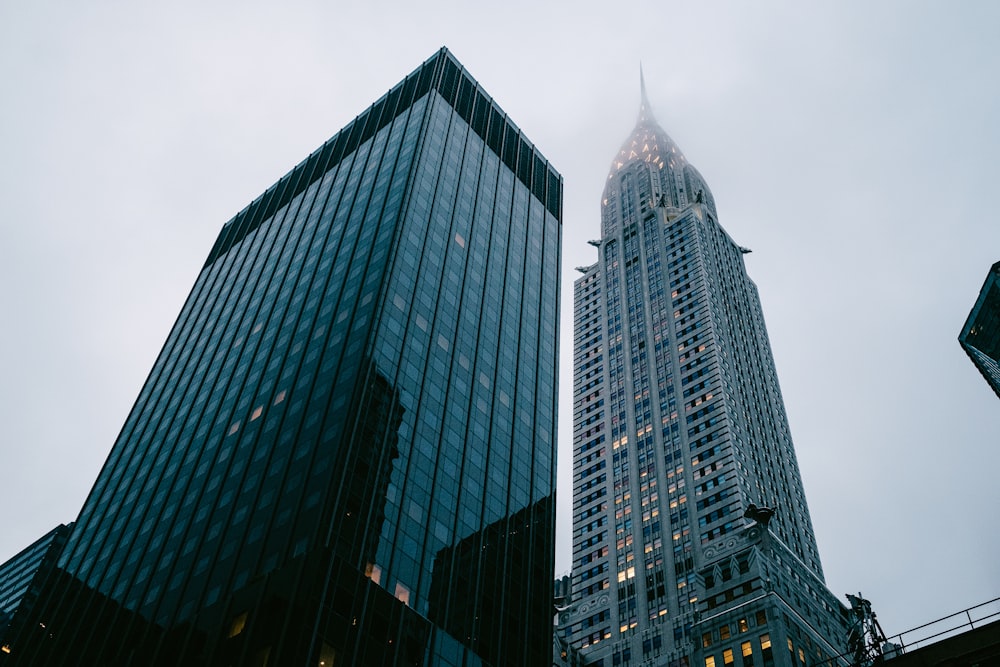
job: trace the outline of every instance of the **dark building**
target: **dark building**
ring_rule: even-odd
[[[40,587],[55,566],[56,561],[64,546],[72,524],[66,525],[61,524],[4,563],[0,564],[0,653],[8,653],[7,637],[14,629],[17,615],[26,615],[35,603]]]
[[[551,660],[558,323],[562,179],[447,50],[442,49],[224,226],[80,514],[54,580],[36,606],[32,625],[10,643],[9,664],[141,665],[535,665]]]
[[[959,337],[959,342],[996,394],[1000,397],[1000,261],[992,266],[977,300],[967,319]]]
[[[879,665],[890,667],[984,667],[1000,665],[1000,597],[990,600],[886,638],[871,609],[871,603],[862,598],[849,595],[852,604],[853,628],[855,636],[848,654],[821,662],[811,662],[816,667],[834,667],[848,661],[851,667],[868,667]]]
[[[843,652],[845,610],[825,588],[817,547],[756,287],[745,269],[746,248],[738,244],[721,225],[709,185],[653,117],[643,84],[638,121],[611,164],[601,200],[601,230],[595,263],[578,269],[583,275],[574,284],[573,603],[560,611],[558,632],[592,664],[605,666],[723,667],[727,665],[791,665]]]
[[[1000,619],[992,622],[905,652],[898,649],[891,654],[887,654],[884,664],[888,667],[986,667],[1000,665]]]

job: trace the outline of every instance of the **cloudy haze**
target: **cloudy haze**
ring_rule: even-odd
[[[903,2],[507,3],[352,3],[196,3],[58,2],[0,3],[0,314],[0,562],[57,524],[74,519],[222,224],[441,46],[446,44],[565,177],[558,572],[570,570],[572,281],[597,255],[584,241],[599,236],[599,198],[611,159],[634,125],[638,108],[638,64],[642,62],[654,114],[711,186],[723,225],[737,242],[752,249],[746,265],[760,292],[828,584],[835,593],[863,591],[890,635],[1000,595],[1000,483],[1000,404],[955,340],[992,263],[1000,259],[1000,221],[995,202],[1000,176],[1000,4]]]

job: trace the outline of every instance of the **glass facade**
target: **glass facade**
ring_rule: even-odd
[[[4,563],[0,564],[0,654],[4,654],[10,650],[6,637],[12,633],[22,618],[29,613],[36,600],[42,584],[51,571],[65,543],[72,524],[58,526]]]
[[[21,636],[7,657],[16,665],[43,664],[58,658],[75,664],[294,665],[364,664],[523,665],[549,659],[553,560],[561,178],[449,53],[443,49],[224,226],[84,506],[60,563],[61,580],[48,591],[36,618],[50,630]]]
[[[996,394],[1000,398],[1000,262],[993,264],[976,301],[959,336],[959,342],[981,374]]]

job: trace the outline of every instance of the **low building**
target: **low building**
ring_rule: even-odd
[[[891,648],[885,651],[885,667],[909,667],[984,666],[1000,664],[1000,597],[998,597],[890,637],[887,645]]]
[[[815,664],[846,665],[846,640],[850,624],[849,612],[817,576],[777,537],[768,529],[766,522],[757,522],[743,528],[726,540],[714,543],[705,550],[706,565],[698,569],[698,611],[691,635],[695,643],[693,667],[718,667],[762,665],[766,667],[802,667]]]
[[[63,548],[72,525],[61,524],[7,561],[0,565],[0,651],[8,650],[5,638],[13,624],[18,611],[29,609],[35,600],[42,581],[51,571]]]

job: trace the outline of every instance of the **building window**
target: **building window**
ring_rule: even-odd
[[[730,627],[727,623],[726,625],[721,626],[719,631],[720,633],[720,640],[726,640],[730,638],[731,634]]]
[[[410,590],[401,583],[397,582],[395,589],[395,597],[409,607],[410,595]]]
[[[715,660],[714,656],[707,656],[705,659],[705,667],[715,667]]]
[[[734,665],[734,654],[732,649],[726,649],[723,654],[724,666]]]
[[[752,646],[751,642],[743,642],[741,645],[741,650],[743,658],[743,663],[744,667],[753,667],[753,657]]]
[[[749,628],[747,620],[745,618],[741,618],[738,622],[739,631],[740,633],[747,632]]]
[[[322,645],[318,665],[321,667],[331,667],[335,664],[339,664],[336,659],[337,658],[336,651],[328,644],[324,642]]]
[[[245,627],[248,616],[248,612],[244,612],[233,618],[228,635],[229,639],[235,637],[242,633]]]
[[[764,666],[769,667],[774,664],[774,660],[771,646],[771,642],[769,634],[764,634],[760,636],[760,641]]]
[[[710,647],[712,644],[712,635],[709,631],[709,633],[704,633],[702,637],[702,641],[703,647]]]

